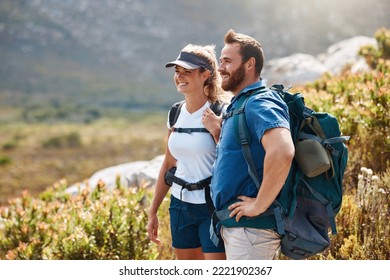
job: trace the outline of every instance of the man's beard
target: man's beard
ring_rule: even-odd
[[[232,73],[228,79],[223,81],[221,86],[223,90],[228,91],[234,92],[239,86],[241,84],[245,77],[245,72],[244,63],[242,63],[240,67],[235,71]]]

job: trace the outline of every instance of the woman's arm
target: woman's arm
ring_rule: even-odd
[[[167,171],[176,165],[176,160],[171,154],[168,147],[167,145],[165,156],[160,169],[157,180],[154,194],[152,202],[149,211],[147,229],[148,235],[151,241],[160,245],[161,241],[158,237],[158,221],[157,212],[162,202],[169,190],[170,186],[167,185],[164,178]],[[169,129],[168,136],[168,140],[170,135],[171,131]]]

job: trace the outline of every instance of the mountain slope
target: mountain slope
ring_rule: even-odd
[[[328,46],[340,40],[357,35],[372,36],[375,30],[383,25],[390,26],[386,11],[390,9],[390,1],[378,0],[367,3],[363,1],[347,0],[343,1],[329,0],[325,7],[322,1],[291,0],[257,1],[244,0],[239,2],[231,0],[199,1],[168,0],[164,1],[130,0],[1,0],[0,8],[0,94],[11,91],[11,97],[2,99],[3,104],[33,102],[48,106],[52,102],[73,102],[80,106],[95,105],[99,107],[132,108],[166,107],[178,97],[171,80],[172,72],[164,68],[164,63],[177,56],[178,51],[188,43],[203,44],[216,43],[218,53],[223,43],[223,36],[229,28],[252,35],[260,40],[264,47],[267,60],[296,52],[314,54],[320,53]],[[47,105],[44,100],[51,100]]]

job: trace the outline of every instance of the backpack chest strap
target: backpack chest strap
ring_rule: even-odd
[[[179,127],[179,128],[174,127],[171,130],[173,131],[171,132],[184,133],[190,134],[194,132],[207,133],[211,133],[205,128],[183,128]]]
[[[170,186],[171,186],[173,182],[181,186],[189,191],[201,190],[206,188],[211,182],[211,176],[204,179],[200,181],[194,183],[190,183],[174,175],[176,171],[176,167],[173,167],[166,172],[165,177],[165,182]]]
[[[227,113],[226,112],[223,116],[223,119],[227,119],[234,116],[235,115],[239,114],[244,113],[244,109],[243,107],[241,108],[235,109]]]

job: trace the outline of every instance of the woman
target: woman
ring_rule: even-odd
[[[210,238],[209,232],[211,216],[206,200],[211,172],[212,165],[215,158],[215,144],[219,138],[222,120],[221,116],[216,116],[209,106],[227,97],[220,86],[221,77],[217,70],[217,63],[214,46],[201,46],[189,44],[183,49],[176,60],[167,64],[166,67],[175,67],[174,82],[178,91],[183,94],[185,99],[180,108],[180,113],[172,128],[168,120],[168,142],[165,157],[160,170],[152,203],[149,212],[149,219],[147,227],[148,234],[151,241],[160,245],[161,241],[158,237],[158,222],[157,211],[168,191],[171,190],[170,215],[171,226],[172,244],[177,259],[181,260],[204,259],[208,260],[217,259],[225,259],[224,247],[215,247]]]

